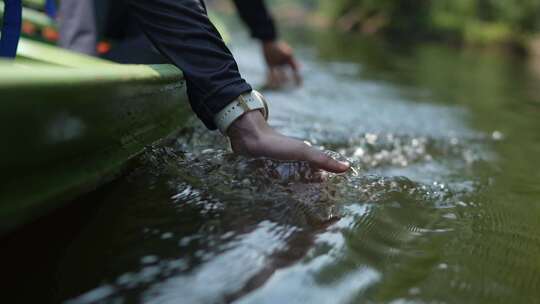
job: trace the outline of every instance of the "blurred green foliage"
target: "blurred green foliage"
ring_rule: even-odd
[[[348,30],[354,30],[366,32],[381,32],[385,33],[412,36],[427,36],[455,41],[456,42],[482,45],[486,44],[501,43],[522,44],[530,35],[540,31],[540,0],[331,0],[305,0],[304,3],[312,4],[317,1],[317,7],[321,13],[332,20],[338,25]]]

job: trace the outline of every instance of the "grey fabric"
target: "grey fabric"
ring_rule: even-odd
[[[94,2],[94,0],[60,0],[59,19],[59,46],[78,52],[90,55],[96,55],[97,53],[96,48],[98,36],[98,32]]]

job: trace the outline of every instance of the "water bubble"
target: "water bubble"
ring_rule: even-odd
[[[504,134],[502,132],[498,131],[494,131],[491,136],[494,141],[499,141],[503,139],[504,139]]]
[[[141,258],[141,264],[147,265],[149,264],[153,264],[157,262],[158,261],[158,257],[154,255],[148,255]]]
[[[169,232],[165,232],[167,233],[163,233],[161,236],[161,239],[165,240],[166,239],[170,239],[174,236],[173,233]]]
[[[457,218],[457,216],[453,213],[446,213],[448,214],[444,214],[443,217],[447,219],[454,220],[458,219]]]
[[[365,135],[366,140],[368,144],[374,145],[377,140],[378,136],[375,134],[373,134],[369,133]]]
[[[365,152],[363,148],[359,147],[354,151],[353,156],[356,157],[360,157],[364,156]]]
[[[438,265],[438,268],[442,270],[448,269],[448,265],[446,263],[442,263]]]

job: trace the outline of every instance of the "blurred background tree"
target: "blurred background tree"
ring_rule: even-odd
[[[294,3],[312,11],[328,20],[329,24],[347,31],[361,32],[368,34],[380,34],[407,39],[434,39],[443,40],[458,44],[485,46],[503,45],[525,50],[529,41],[540,31],[540,0],[331,0],[296,0],[292,1],[272,0],[276,4]]]

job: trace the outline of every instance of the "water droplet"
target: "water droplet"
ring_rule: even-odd
[[[494,131],[492,134],[492,139],[496,141],[502,140],[504,138],[504,134],[502,132],[498,131]]]
[[[156,263],[158,261],[158,257],[154,255],[148,255],[141,258],[141,264],[147,265],[150,264]]]
[[[448,268],[448,265],[446,263],[442,263],[438,265],[438,268],[443,270]]]
[[[165,232],[167,233],[164,233],[161,235],[161,239],[169,239],[173,237],[173,233],[169,232]]]

